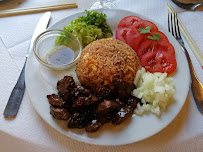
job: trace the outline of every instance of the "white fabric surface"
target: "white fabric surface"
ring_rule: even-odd
[[[89,151],[98,152],[103,151],[107,152],[114,151],[118,152],[129,151],[141,151],[145,152],[149,151],[164,152],[168,152],[172,151],[177,152],[188,152],[192,151],[199,152],[203,151],[202,142],[203,144],[203,115],[198,111],[190,91],[185,104],[182,110],[172,123],[160,132],[149,138],[139,142],[127,145],[119,146],[100,146],[92,145],[76,141],[59,133],[48,125],[44,120],[42,120],[32,106],[26,91],[20,108],[17,117],[11,120],[4,119],[3,112],[11,92],[17,80],[24,63],[25,57],[33,31],[42,13],[28,15],[0,18],[0,98],[0,151],[13,151],[20,152],[24,151],[29,152],[48,152],[74,152]],[[167,29],[167,7],[166,3],[170,0],[118,0],[114,2],[118,8],[134,11],[154,20],[155,20]],[[198,11],[192,12],[180,11],[179,15],[180,15],[182,21],[203,53],[203,27],[203,11]],[[83,10],[88,9],[95,0],[77,0],[79,8],[57,11],[52,12],[52,17],[50,25],[67,16]],[[203,71],[186,42],[186,46],[189,52],[198,77],[203,84]],[[33,1],[23,1],[21,0],[22,4],[20,7],[24,6],[33,7]],[[53,1],[46,0],[43,4],[52,5]],[[67,0],[61,0],[61,4],[67,2]],[[174,5],[173,5],[178,10],[182,10]]]

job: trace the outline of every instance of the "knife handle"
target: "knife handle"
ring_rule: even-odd
[[[3,114],[5,117],[6,118],[12,118],[16,116],[20,106],[22,99],[24,95],[25,89],[25,66],[27,59],[26,57],[25,63],[19,77],[17,82],[15,86],[12,91],[7,104]]]

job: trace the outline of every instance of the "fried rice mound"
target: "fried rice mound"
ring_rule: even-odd
[[[107,86],[111,89],[115,88],[114,87],[113,82],[115,78],[118,78],[130,84],[133,84],[133,81],[135,77],[137,71],[139,70],[140,66],[139,60],[135,52],[130,46],[119,40],[118,40],[111,38],[107,38],[105,39],[101,39],[93,42],[88,45],[84,48],[80,58],[79,59],[76,65],[76,70],[77,76],[81,84],[82,85],[88,88],[93,89],[99,88],[103,85]]]

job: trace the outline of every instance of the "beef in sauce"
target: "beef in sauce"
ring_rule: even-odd
[[[104,85],[99,88],[95,88],[95,90],[90,90],[82,86],[75,84],[74,78],[70,76],[66,76],[57,82],[58,94],[47,95],[48,100],[50,104],[50,113],[54,118],[62,120],[68,120],[67,128],[80,128],[78,129],[84,128],[88,132],[96,132],[102,125],[111,121],[114,124],[120,124],[132,115],[134,110],[136,107],[138,101],[139,100],[131,96],[131,92],[134,87],[133,85],[130,85],[121,79],[114,79],[114,85],[111,89]]]
[[[51,105],[55,107],[65,107],[65,103],[62,98],[58,95],[54,94],[50,95],[47,95],[48,100]]]
[[[55,118],[59,120],[68,120],[70,115],[67,109],[63,108],[56,108],[52,106],[50,106],[50,114]]]
[[[67,101],[69,100],[71,96],[71,92],[75,87],[75,82],[73,78],[74,77],[69,76],[65,76],[64,78],[57,82],[57,85],[58,93],[63,100]]]
[[[128,104],[124,107],[120,109],[116,115],[112,120],[112,123],[115,124],[120,124],[132,115],[137,105],[138,101],[139,100],[133,97],[132,97],[128,99],[127,102]]]
[[[90,133],[98,131],[99,129],[103,124],[100,120],[96,119],[94,119],[88,124],[87,125],[85,128],[86,132],[90,132]]]

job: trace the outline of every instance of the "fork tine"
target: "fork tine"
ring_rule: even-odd
[[[173,13],[174,19],[173,17],[174,21],[174,28],[175,36],[178,37],[179,37],[177,30],[178,26],[177,21],[177,13]]]
[[[168,13],[168,31],[171,32],[170,23],[170,13]]]
[[[176,14],[176,18],[177,30],[178,33],[180,38],[181,38],[180,29],[179,28],[179,24],[177,14],[176,12],[175,16]]]
[[[171,13],[171,20],[170,18],[171,24],[171,30],[173,37],[174,35],[173,22],[173,13]]]

